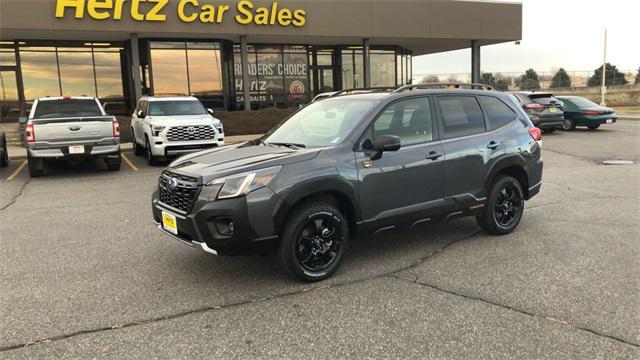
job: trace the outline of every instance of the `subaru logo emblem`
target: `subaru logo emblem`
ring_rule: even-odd
[[[176,178],[170,178],[168,181],[168,189],[172,191],[173,191],[177,188],[178,184],[178,182]]]
[[[196,130],[194,127],[188,127],[187,130],[188,134],[192,135],[195,134]]]

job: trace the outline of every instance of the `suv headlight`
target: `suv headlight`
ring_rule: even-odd
[[[213,123],[213,125],[214,127],[222,132],[223,128],[223,124],[219,121],[217,121]]]
[[[213,201],[223,199],[227,199],[239,197],[247,194],[253,191],[268,185],[277,175],[281,170],[283,166],[278,166],[260,170],[253,172],[234,175],[219,179],[213,180],[205,185],[201,191],[200,198],[206,201]]]
[[[167,126],[162,126],[154,125],[156,126],[151,126],[151,129],[154,137],[160,136],[158,135],[167,128],[165,127]]]

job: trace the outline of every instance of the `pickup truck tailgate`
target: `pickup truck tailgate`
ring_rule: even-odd
[[[98,117],[70,118],[43,119],[32,120],[36,143],[62,144],[77,143],[98,142],[108,139],[113,139],[113,118],[109,116],[102,116]]]

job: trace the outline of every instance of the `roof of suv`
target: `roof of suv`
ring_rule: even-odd
[[[192,100],[198,101],[198,99],[192,96],[143,96],[140,100],[153,101],[151,102],[170,101]]]

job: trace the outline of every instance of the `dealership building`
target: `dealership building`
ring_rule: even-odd
[[[308,102],[317,93],[351,88],[400,86],[411,82],[412,60],[415,56],[468,48],[472,48],[471,63],[473,78],[480,78],[480,46],[518,40],[522,37],[522,4],[484,1],[424,0],[124,0],[0,0],[0,69],[2,122],[13,121],[27,110],[34,99],[39,97],[83,95],[96,96],[125,113],[130,112],[137,99],[144,95],[192,94],[209,107],[223,110],[252,109],[275,106],[282,107]]]

